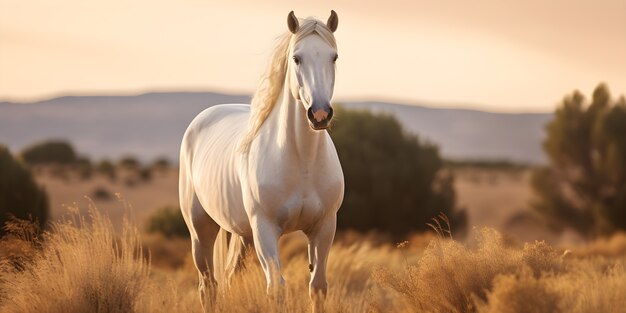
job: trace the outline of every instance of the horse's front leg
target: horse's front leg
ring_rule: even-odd
[[[336,229],[336,214],[331,214],[321,221],[313,231],[307,234],[309,238],[309,258],[312,262],[310,266],[311,274],[311,278],[309,286],[309,294],[312,301],[314,313],[322,311],[323,303],[327,293],[327,288],[326,271],[328,255],[333,241]]]
[[[280,272],[280,267],[278,245],[278,240],[280,236],[280,228],[274,223],[272,223],[265,218],[257,215],[258,216],[252,216],[251,223],[253,234],[253,239],[256,250],[256,252],[266,277],[267,287],[267,294],[273,294],[278,291],[278,287],[284,285],[284,280]]]

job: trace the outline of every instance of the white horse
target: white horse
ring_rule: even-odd
[[[208,286],[216,283],[214,254],[224,253],[227,232],[231,234],[225,276],[231,277],[242,255],[244,246],[253,244],[266,277],[268,294],[276,286],[285,284],[280,272],[278,240],[282,234],[300,230],[309,237],[308,249],[311,277],[308,291],[312,300],[323,298],[327,291],[326,264],[336,227],[336,215],[343,199],[344,181],[341,166],[333,143],[326,130],[333,116],[333,110],[330,104],[334,87],[337,50],[333,33],[338,26],[338,17],[333,10],[326,24],[311,18],[298,21],[292,10],[288,16],[288,32],[281,36],[265,74],[250,106],[242,104],[226,104],[214,106],[201,112],[191,123],[185,133],[181,144],[179,193],[181,210],[191,234],[193,259],[200,275],[200,295],[204,307]]]

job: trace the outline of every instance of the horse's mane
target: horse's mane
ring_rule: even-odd
[[[300,25],[296,35],[288,31],[278,38],[278,42],[271,55],[270,61],[262,77],[255,93],[252,97],[250,119],[247,133],[243,139],[240,148],[242,152],[247,152],[252,142],[263,124],[267,119],[272,111],[279,97],[283,87],[287,70],[287,58],[289,54],[289,49],[298,42],[307,36],[314,33],[317,34],[330,45],[336,49],[336,42],[332,31],[322,22],[313,18],[308,18],[300,21]]]

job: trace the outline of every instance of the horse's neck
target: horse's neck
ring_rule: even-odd
[[[283,153],[294,154],[302,161],[309,162],[316,160],[317,155],[322,149],[325,144],[325,132],[321,131],[313,131],[309,126],[305,109],[301,103],[293,97],[287,83],[285,83],[282,91],[282,95],[278,100],[270,117],[268,122],[273,124],[277,128],[277,132],[272,132],[275,137],[276,142]]]

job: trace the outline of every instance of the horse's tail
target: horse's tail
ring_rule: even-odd
[[[230,240],[227,258],[226,266],[226,270],[229,275],[229,280],[231,276],[240,265],[241,257],[244,252],[244,245],[241,236],[236,234],[232,234]]]
[[[231,234],[229,243],[228,240],[227,231],[221,228],[215,243],[214,250],[214,260],[215,268],[221,270],[220,273],[216,273],[218,278],[218,282],[225,282],[228,284],[231,277],[239,265],[244,248],[243,243],[239,235],[232,233]]]

